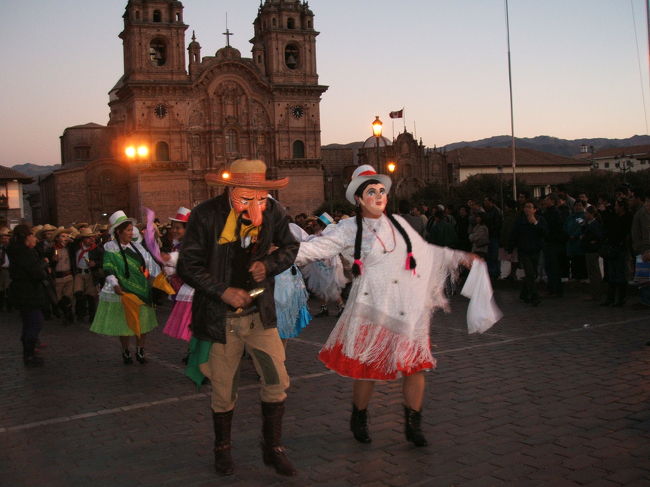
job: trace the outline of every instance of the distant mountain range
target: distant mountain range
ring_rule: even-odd
[[[581,145],[593,146],[595,152],[609,148],[637,146],[650,144],[650,136],[644,135],[637,135],[624,139],[589,138],[570,140],[547,136],[539,136],[531,138],[515,138],[516,147],[532,149],[572,158],[579,154]],[[503,135],[472,141],[466,141],[449,144],[441,148],[449,150],[465,147],[485,148],[490,147],[511,147],[511,136]],[[356,150],[363,145],[363,142],[353,142],[348,144],[330,144],[322,147],[328,149],[339,149],[346,148]]]
[[[21,173],[34,178],[34,183],[23,186],[23,190],[28,193],[39,192],[39,187],[38,182],[39,176],[42,177],[46,176],[55,170],[60,168],[61,164],[43,166],[30,163],[25,163],[12,166],[11,168]]]

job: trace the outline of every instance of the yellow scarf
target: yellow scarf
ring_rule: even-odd
[[[239,236],[235,236],[235,232],[237,224],[237,215],[233,209],[231,209],[227,219],[226,223],[218,240],[219,245],[235,242],[240,239],[241,239],[243,243],[246,237],[250,237],[250,243],[254,243],[256,242],[260,227],[256,227],[252,225],[245,225],[242,223]]]

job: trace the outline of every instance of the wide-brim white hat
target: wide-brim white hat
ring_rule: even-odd
[[[109,235],[113,235],[116,228],[120,225],[126,222],[130,222],[135,225],[136,221],[134,218],[128,218],[126,214],[122,210],[118,210],[112,214],[109,218]]]
[[[392,180],[388,175],[382,174],[378,174],[371,165],[366,164],[358,167],[353,173],[351,177],[351,180],[346,190],[346,199],[355,206],[356,204],[354,195],[358,188],[365,182],[371,180],[376,180],[383,184],[388,194],[392,185]]]

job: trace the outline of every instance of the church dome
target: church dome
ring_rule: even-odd
[[[220,49],[216,52],[216,58],[220,60],[225,59],[241,59],[241,55],[240,51],[230,46],[227,46]]]
[[[377,139],[374,135],[366,139],[362,146],[363,149],[369,148],[373,148],[377,147]],[[379,147],[384,147],[391,146],[392,142],[387,138],[383,136],[379,138]]]

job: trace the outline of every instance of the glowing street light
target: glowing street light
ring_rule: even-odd
[[[372,123],[372,128],[374,137],[380,138],[382,135],[382,126],[383,124],[377,115],[376,118]]]
[[[148,146],[144,145],[134,146],[135,145],[130,145],[125,148],[125,155],[130,159],[134,159],[143,160],[147,158],[149,154],[149,150]]]
[[[391,175],[394,173],[397,168],[397,167],[396,163],[392,162],[389,162],[386,167],[387,167],[387,169]]]

